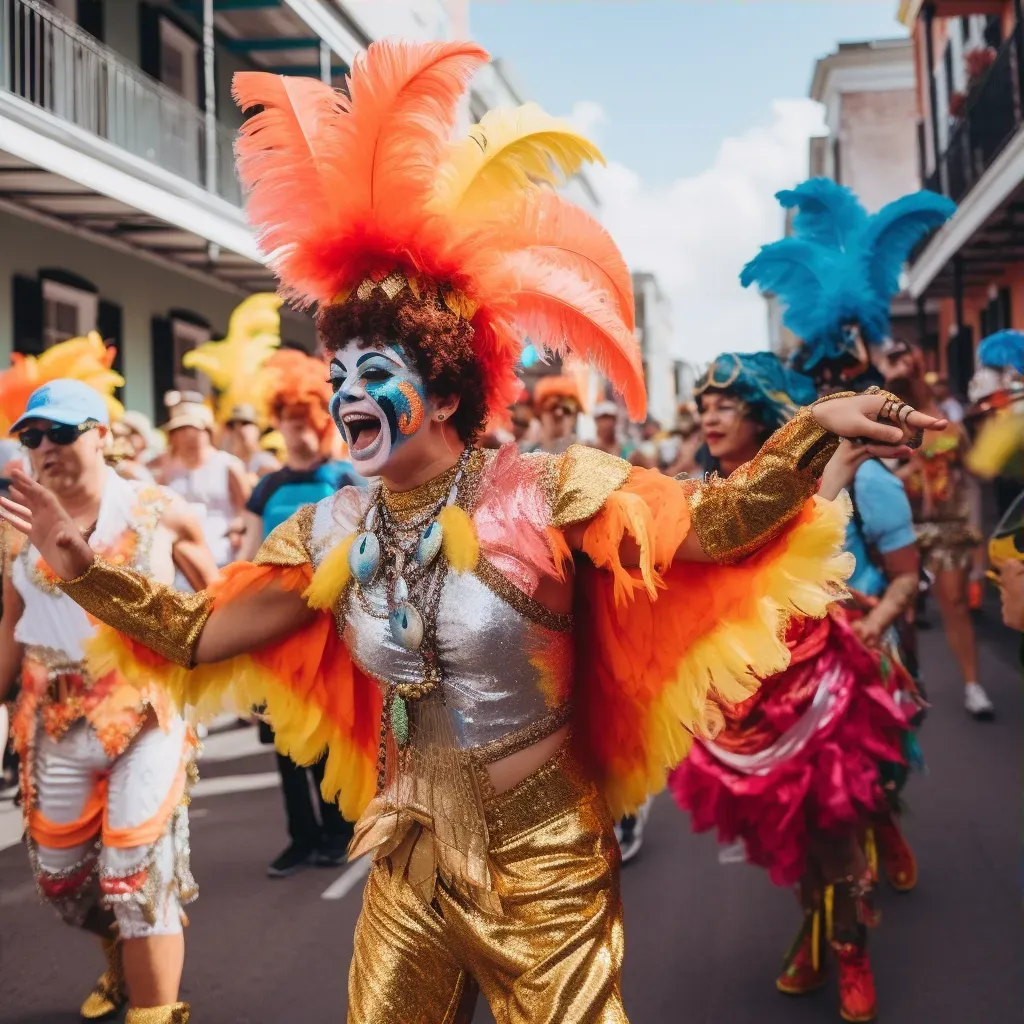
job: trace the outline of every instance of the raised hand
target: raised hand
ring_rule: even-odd
[[[0,497],[3,518],[26,537],[36,547],[51,570],[61,579],[73,579],[83,574],[93,562],[94,554],[75,522],[60,504],[54,494],[16,468],[12,473],[11,498]]]
[[[937,419],[915,410],[885,392],[877,391],[859,395],[836,398],[817,403],[811,409],[817,424],[838,436],[862,444],[869,455],[890,458],[908,457],[922,430],[942,430],[947,424],[946,419]]]

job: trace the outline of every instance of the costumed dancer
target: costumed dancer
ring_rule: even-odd
[[[232,312],[225,338],[202,344],[184,355],[182,361],[186,369],[203,373],[218,391],[214,417],[223,431],[222,446],[242,462],[251,487],[268,473],[281,466],[260,443],[261,427],[267,420],[268,380],[261,371],[280,344],[280,297],[272,293],[257,293],[247,297]]]
[[[184,1022],[188,1008],[177,1001],[184,952],[182,906],[197,893],[189,868],[187,789],[193,763],[194,739],[165,692],[143,681],[144,673],[94,672],[84,662],[84,647],[95,628],[87,613],[62,593],[36,545],[12,546],[3,579],[3,617],[0,626],[0,700],[21,672],[21,688],[12,722],[12,735],[20,760],[22,802],[29,853],[39,893],[67,922],[99,935],[109,965],[80,1009],[84,1020],[106,1019],[129,1000],[128,1022]],[[156,487],[123,479],[103,463],[117,374],[100,372],[101,352],[50,350],[40,358],[14,356],[15,366],[0,376],[0,406],[10,429],[27,450],[34,477],[46,487],[81,544],[113,564],[132,568],[143,579],[170,581],[178,564],[198,589],[212,582],[216,570],[198,524],[172,495]],[[78,371],[84,380],[61,378],[46,381],[26,397],[25,388],[39,384],[55,364]]]
[[[302,508],[332,496],[344,486],[363,484],[349,463],[333,457],[341,442],[330,411],[332,392],[323,360],[295,350],[282,350],[267,360],[261,384],[271,422],[280,431],[285,443],[284,466],[260,480],[246,505],[244,557],[253,558],[271,532]],[[269,877],[285,878],[311,862],[323,867],[336,867],[344,862],[353,827],[342,816],[335,801],[325,799],[320,791],[326,763],[323,758],[307,768],[278,751],[277,764],[281,779],[290,843],[267,867]],[[275,740],[269,723],[260,721],[260,738],[268,744]]]
[[[838,604],[822,619],[794,618],[785,637],[792,659],[785,670],[764,681],[755,696],[725,710],[725,728],[712,740],[699,740],[671,778],[672,792],[699,832],[715,828],[722,843],[742,843],[748,861],[767,869],[775,885],[798,885],[806,919],[776,985],[785,993],[800,994],[821,987],[826,981],[825,944],[831,940],[839,967],[840,1011],[845,1020],[873,1020],[876,999],[866,948],[866,926],[872,919],[870,905],[871,871],[860,846],[865,832],[888,808],[886,779],[880,762],[902,764],[906,716],[893,700],[893,693],[914,687],[898,662],[868,650]],[[773,353],[720,355],[695,387],[703,434],[716,471],[726,478],[754,459],[772,432],[817,398],[811,379],[784,367]],[[851,480],[860,453],[846,442],[825,469],[820,496],[835,499]]]
[[[261,108],[244,126],[237,153],[253,222],[288,295],[318,306],[318,333],[331,356],[332,412],[361,476],[380,478],[370,489],[349,488],[300,511],[272,532],[253,562],[233,565],[210,591],[186,596],[93,555],[46,489],[18,474],[6,514],[40,545],[66,593],[114,627],[91,647],[95,663],[158,675],[183,704],[218,709],[229,693],[242,707],[265,702],[279,749],[308,764],[328,750],[324,790],[356,824],[351,856],[372,855],[348,986],[350,1021],[468,1021],[481,988],[499,1020],[624,1022],[619,983],[623,936],[613,821],[664,785],[666,770],[685,755],[691,734],[711,735],[722,720],[718,701],[738,702],[789,659],[778,633],[790,612],[823,615],[847,573],[843,508],[811,497],[841,433],[899,445],[906,431],[878,420],[885,396],[838,396],[799,415],[767,441],[758,459],[726,480],[685,484],[578,445],[557,457],[477,449],[473,439],[520,391],[514,372],[525,336],[554,353],[596,362],[638,419],[644,414],[643,369],[633,329],[632,281],[617,247],[594,219],[540,183],[556,182],[599,154],[588,141],[533,106],[490,112],[465,140],[450,137],[463,93],[488,54],[474,44],[377,42],[355,60],[346,95],[317,81],[243,72],[233,86],[242,109]],[[907,421],[912,430],[934,422],[915,413]]]
[[[828,394],[843,386],[862,391],[880,379],[871,356],[889,337],[889,303],[898,289],[901,269],[913,245],[953,214],[955,207],[948,199],[926,192],[905,196],[869,217],[852,191],[827,179],[812,179],[777,196],[783,207],[796,210],[792,236],[767,246],[744,268],[740,281],[776,293],[785,307],[785,324],[803,341],[793,358],[794,366],[811,376],[820,394]],[[847,604],[847,616],[857,637],[878,654],[890,691],[915,727],[921,721],[921,699],[900,665],[905,662],[916,674],[916,642],[909,616],[917,588],[919,561],[907,500],[900,482],[879,460],[867,458],[863,452],[847,451],[834,467],[853,502],[854,515],[848,531],[847,548],[857,559],[851,586],[855,598]],[[903,892],[915,886],[917,873],[916,860],[897,823],[898,794],[906,779],[906,769],[887,759],[880,765],[892,812],[879,812],[866,838],[868,853],[878,853],[891,885]],[[865,984],[858,999],[854,983],[847,1008],[852,1015],[873,1003],[873,986]],[[903,735],[909,762],[919,761],[915,738],[908,732]],[[798,972],[808,950],[797,946],[791,964]],[[779,987],[800,990],[799,978],[786,983],[784,974]]]

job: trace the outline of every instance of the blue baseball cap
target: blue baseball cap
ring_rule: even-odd
[[[109,425],[109,415],[105,398],[93,388],[75,379],[62,378],[53,380],[41,386],[31,394],[25,411],[11,427],[11,433],[15,433],[26,420],[41,419],[60,424],[79,426],[87,421],[95,421],[103,425]]]

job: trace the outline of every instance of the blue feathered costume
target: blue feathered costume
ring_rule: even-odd
[[[818,384],[842,382],[849,385],[871,368],[867,346],[879,345],[890,333],[890,300],[899,291],[901,270],[912,249],[931,231],[941,226],[956,210],[953,201],[926,190],[904,196],[869,216],[851,189],[824,178],[815,178],[775,195],[784,208],[797,210],[793,223],[793,235],[763,247],[743,269],[740,279],[744,287],[756,283],[764,294],[775,294],[785,307],[782,323],[802,340],[803,346],[794,356],[794,368],[814,376]]]

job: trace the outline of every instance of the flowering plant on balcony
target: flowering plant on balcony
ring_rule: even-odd
[[[948,107],[950,116],[955,119],[959,119],[964,115],[966,108],[967,97],[965,93],[958,91],[950,95]]]
[[[997,55],[996,51],[992,46],[974,47],[964,54],[964,66],[968,81],[968,90],[978,84],[995,62]]]

